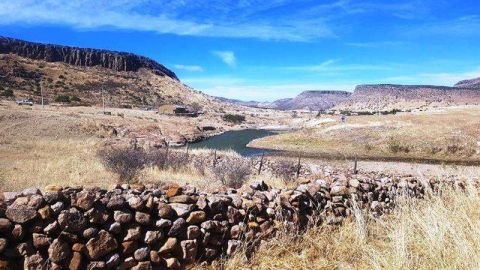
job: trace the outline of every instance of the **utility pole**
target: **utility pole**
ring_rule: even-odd
[[[42,110],[44,107],[44,101],[43,90],[43,86],[40,87],[41,95],[41,100]]]
[[[105,113],[105,101],[104,92],[104,88],[102,85],[102,91],[101,89],[102,96],[102,100],[103,110],[104,115]]]

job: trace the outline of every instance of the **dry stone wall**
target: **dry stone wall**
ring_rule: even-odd
[[[117,185],[107,190],[98,188],[47,186],[43,193],[38,189],[34,188],[18,192],[6,192],[0,195],[0,269],[182,269],[194,263],[210,262],[224,255],[230,255],[241,246],[246,247],[263,239],[272,237],[280,230],[301,230],[311,224],[321,223],[338,224],[353,213],[353,205],[370,210],[375,216],[391,210],[398,194],[406,194],[420,198],[425,195],[426,190],[437,186],[435,180],[423,183],[412,177],[396,180],[389,178],[380,179],[338,176],[332,181],[320,180],[306,181],[295,189],[279,189],[271,188],[262,182],[243,188],[242,192],[231,189],[225,192],[204,193],[191,186]]]

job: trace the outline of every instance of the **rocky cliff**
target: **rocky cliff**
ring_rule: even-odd
[[[373,85],[360,85],[356,87],[354,92],[351,97],[338,104],[334,109],[345,110],[362,111],[402,109],[416,109],[435,106],[446,106],[472,104],[480,104],[480,88],[470,87],[465,87],[464,84],[459,84],[455,87],[424,85],[406,85],[384,84],[377,84]]]
[[[478,78],[471,79],[459,81],[456,85],[455,83],[455,87],[467,87],[476,88],[480,88],[480,77]]]
[[[176,74],[162,65],[149,58],[129,53],[85,48],[70,47],[66,46],[36,43],[0,36],[0,54],[14,54],[23,57],[38,60],[43,60],[47,62],[61,62],[77,66],[85,66],[90,67],[95,66],[99,66],[117,71],[137,71],[141,68],[149,69],[158,75],[167,76],[177,80]]]

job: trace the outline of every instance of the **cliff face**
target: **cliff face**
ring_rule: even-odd
[[[280,109],[285,110],[289,110],[304,109],[317,111],[318,110],[327,110],[331,108],[337,104],[346,100],[350,97],[351,93],[346,91],[324,90],[309,90],[301,93],[296,97],[291,99],[286,99],[278,100],[272,103],[271,107]]]
[[[0,54],[14,54],[23,57],[38,60],[43,60],[49,62],[61,62],[77,66],[84,66],[88,67],[95,66],[99,66],[117,71],[137,71],[141,68],[149,69],[158,75],[166,76],[178,80],[174,72],[171,71],[162,65],[149,58],[129,53],[104,50],[81,48],[37,43],[4,37],[0,37]]]
[[[455,87],[461,87],[476,88],[480,88],[480,77],[478,78],[471,79],[459,81],[456,85],[455,83]]]

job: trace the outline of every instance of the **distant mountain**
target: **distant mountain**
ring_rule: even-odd
[[[224,98],[218,98],[219,100],[240,105],[252,107],[265,108],[283,110],[310,110],[312,111],[327,110],[349,98],[351,93],[346,91],[324,90],[309,90],[301,93],[294,98],[289,98],[281,99],[271,102],[244,101]]]
[[[396,85],[392,84],[362,85],[357,86],[350,98],[336,105],[334,109],[342,110],[363,111],[402,109],[414,109],[437,106],[447,106],[473,104],[480,104],[480,88],[476,88],[474,80],[469,80],[458,83],[455,87],[424,85]]]
[[[480,77],[478,78],[471,79],[465,80],[463,80],[454,85],[457,87],[480,88]]]

